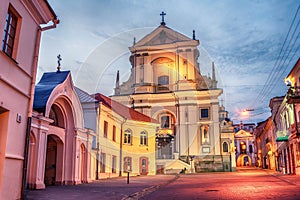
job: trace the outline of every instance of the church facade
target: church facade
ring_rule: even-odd
[[[156,134],[156,173],[177,173],[184,168],[191,172],[210,171],[223,171],[222,150],[220,140],[221,140],[220,133],[219,102],[218,98],[222,93],[222,89],[218,88],[215,73],[214,65],[212,62],[212,77],[203,76],[199,67],[198,58],[200,54],[198,48],[200,42],[195,37],[194,30],[192,39],[166,26],[164,19],[158,27],[139,41],[135,43],[129,48],[131,53],[130,59],[131,65],[131,74],[128,80],[120,85],[119,74],[117,74],[115,93],[111,98],[148,116],[157,120],[160,124]]]

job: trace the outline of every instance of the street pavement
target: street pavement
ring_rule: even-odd
[[[68,200],[79,199],[90,200],[94,199],[105,200],[112,199],[125,200],[140,199],[149,200],[153,199],[157,200],[164,199],[185,199],[251,199],[300,199],[300,176],[294,175],[285,175],[269,170],[265,170],[250,167],[238,168],[237,172],[223,172],[193,174],[165,175],[130,177],[130,182],[128,185],[125,177],[122,177],[95,181],[91,183],[72,186],[50,186],[43,190],[28,190],[27,199],[38,200],[57,200]]]

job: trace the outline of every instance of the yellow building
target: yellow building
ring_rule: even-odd
[[[94,96],[99,102],[98,115],[99,113],[97,130],[99,147],[97,153],[99,156],[99,165],[97,170],[99,178],[105,178],[126,175],[128,171],[132,175],[155,175],[155,138],[158,125],[158,121],[112,100],[104,95],[98,93]]]

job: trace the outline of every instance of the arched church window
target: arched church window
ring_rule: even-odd
[[[228,143],[227,142],[223,142],[223,152],[228,152]]]
[[[159,76],[158,79],[158,85],[168,85],[169,83],[169,76]]]

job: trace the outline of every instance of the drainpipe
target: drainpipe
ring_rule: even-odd
[[[128,118],[123,118],[123,121],[121,123],[120,138],[120,156],[119,160],[120,158],[119,163],[119,175],[121,178],[122,174],[122,152],[123,154],[122,149],[123,144],[122,146],[123,136],[123,125],[126,123],[127,119]]]
[[[30,90],[30,97],[28,105],[27,117],[27,124],[25,140],[24,153],[23,169],[22,176],[21,198],[22,199],[26,199],[27,194],[26,187],[27,181],[26,183],[27,175],[28,156],[30,141],[31,124],[32,120],[32,113],[34,97],[35,87],[35,82],[37,70],[38,58],[40,43],[41,36],[41,32],[47,30],[51,29],[56,28],[56,25],[59,24],[59,20],[55,19],[52,20],[53,24],[52,25],[42,28],[39,27],[37,31],[36,41],[35,46],[32,69],[32,76]]]

